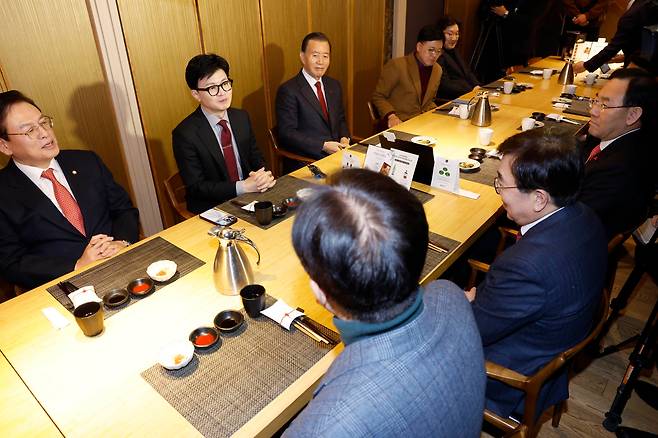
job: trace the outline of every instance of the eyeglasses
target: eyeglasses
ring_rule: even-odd
[[[494,187],[496,194],[500,194],[500,191],[503,189],[513,188],[517,188],[517,186],[501,186],[498,177],[495,177],[494,180]]]
[[[25,132],[17,133],[7,133],[7,135],[24,135],[33,140],[39,139],[39,128],[43,128],[46,132],[52,130],[54,123],[54,119],[49,116],[43,116],[39,121],[37,125],[33,125],[28,128]]]
[[[219,92],[220,87],[225,93],[232,90],[233,79],[230,78],[223,82],[218,85],[214,85],[204,88],[197,88],[196,91],[204,91],[208,92],[208,94],[212,96],[216,96]]]
[[[591,109],[595,106],[599,107],[601,111],[603,111],[607,109],[628,108],[636,106],[637,105],[631,105],[611,106],[601,102],[598,98],[589,101],[588,104],[589,109]]]
[[[431,48],[426,49],[428,53],[434,56],[440,56],[442,52],[442,49],[437,49],[433,47],[429,47]]]

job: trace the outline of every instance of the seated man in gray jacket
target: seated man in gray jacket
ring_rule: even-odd
[[[330,186],[318,187],[315,195],[298,209],[293,229],[293,243],[295,250],[310,278],[310,287],[318,302],[335,315],[334,322],[346,347],[332,365],[316,390],[313,399],[283,434],[289,437],[372,437],[427,436],[479,437],[484,403],[485,375],[481,343],[471,311],[462,291],[451,282],[440,280],[422,287],[418,286],[428,243],[428,225],[422,204],[409,192],[389,178],[369,170],[345,170],[331,178]]]

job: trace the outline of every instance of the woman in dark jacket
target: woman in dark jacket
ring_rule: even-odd
[[[438,21],[437,25],[442,31],[444,35],[444,46],[442,54],[437,61],[442,68],[443,74],[437,94],[437,99],[451,100],[471,91],[476,87],[480,85],[480,83],[460,54],[455,48],[459,39],[459,23],[451,17],[446,16]]]

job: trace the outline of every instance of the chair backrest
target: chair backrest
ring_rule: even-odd
[[[182,219],[189,219],[195,215],[187,209],[185,194],[186,196],[185,186],[179,172],[176,172],[164,181],[164,185],[167,193],[168,199],[171,205]]]
[[[278,177],[283,174],[283,157],[300,163],[303,165],[315,162],[313,158],[306,157],[289,151],[280,147],[278,139],[278,130],[277,125],[273,127],[268,129],[268,133],[273,153],[271,157],[272,159],[272,166],[276,176]]]
[[[376,133],[382,130],[381,128],[385,129],[387,127],[380,126],[381,122],[380,117],[377,110],[371,101],[367,101],[367,105],[371,122],[372,132]]]

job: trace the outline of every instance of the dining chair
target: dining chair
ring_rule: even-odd
[[[187,208],[185,197],[185,186],[179,172],[177,172],[163,181],[169,202],[181,219],[184,220],[188,219],[194,216],[194,213],[190,212]]]
[[[383,129],[386,129],[386,127],[382,128],[382,122],[379,115],[377,110],[371,101],[367,101],[367,105],[372,129],[372,134],[379,132]]]
[[[273,152],[271,156],[272,162],[272,168],[275,174],[275,177],[281,177],[284,173],[283,164],[286,159],[294,162],[298,167],[315,162],[315,159],[307,157],[291,152],[280,147],[278,139],[278,130],[276,126],[269,129],[268,130],[269,137]]]
[[[510,418],[504,418],[485,408],[484,415],[485,421],[503,432],[505,437],[532,437],[536,436],[541,425],[538,421],[540,417],[536,411],[539,394],[545,382],[566,366],[570,366],[576,356],[598,336],[608,315],[609,307],[609,294],[607,289],[603,289],[598,312],[594,320],[594,327],[585,339],[574,346],[557,355],[533,375],[527,376],[489,361],[485,363],[487,377],[504,383],[525,393],[524,406],[524,413],[521,421],[516,421]],[[563,400],[552,406],[552,418],[551,425],[557,429],[567,400]],[[546,408],[547,412],[551,407]]]

